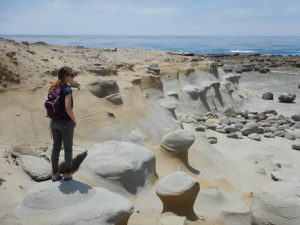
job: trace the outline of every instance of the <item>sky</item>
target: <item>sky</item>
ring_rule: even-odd
[[[176,35],[180,36],[189,35],[198,35],[255,36],[259,35],[284,36],[300,36],[300,0],[0,0],[0,34],[52,35]]]

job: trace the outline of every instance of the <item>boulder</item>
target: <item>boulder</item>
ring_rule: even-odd
[[[168,133],[162,137],[161,144],[162,147],[167,150],[174,153],[186,152],[194,142],[195,141],[195,137],[193,133],[188,130],[179,129]]]
[[[265,186],[262,190],[254,192],[252,200],[252,206],[251,210],[252,214],[252,224],[257,224],[261,225],[265,224],[284,225],[296,225],[300,224],[300,181],[281,181],[279,182],[272,182]]]
[[[174,213],[179,216],[186,216],[190,220],[198,219],[196,215],[193,208],[194,203],[200,189],[199,183],[192,177],[186,173],[178,171],[169,175],[164,177],[158,181],[156,188],[156,193],[161,200],[163,204],[163,212],[170,212]]]
[[[48,161],[43,158],[38,157],[29,155],[22,155],[20,158],[21,165],[23,169],[30,177],[36,181],[42,181],[50,179],[51,177],[52,172],[51,165]]]
[[[238,131],[241,129],[236,128],[238,127],[232,126],[226,126],[223,128],[226,132],[231,133],[233,133]]]
[[[296,140],[296,136],[294,134],[290,133],[287,132],[287,134],[286,132],[284,137],[287,139],[292,140]]]
[[[293,115],[290,117],[295,121],[300,121],[300,112],[299,114]]]
[[[120,94],[121,93],[116,93],[106,96],[106,99],[116,105],[120,105],[123,104],[123,100]]]
[[[293,144],[292,147],[293,150],[297,150],[300,151],[300,144]]]
[[[248,124],[247,122],[241,130],[242,134],[246,136],[248,136],[250,134],[254,133],[258,133],[259,131],[259,124],[258,124],[254,122],[248,122]]]
[[[238,134],[234,133],[231,133],[226,135],[228,138],[238,139],[239,138]]]
[[[158,64],[153,64],[149,65],[147,69],[147,73],[150,73],[154,75],[159,75],[160,73],[160,68]]]
[[[153,152],[146,148],[132,143],[113,141],[109,141],[98,144],[96,144],[94,149],[89,150],[86,158],[81,165],[81,171],[84,175],[93,179],[96,184],[100,184],[104,182],[110,183],[122,187],[127,191],[131,193],[136,193],[138,187],[143,187],[149,184],[149,183],[156,173],[155,168],[156,161]]]
[[[268,68],[260,68],[259,71],[261,73],[266,73],[270,72],[270,69]]]
[[[216,129],[216,127],[220,124],[220,120],[218,119],[212,118],[210,118],[205,121],[205,125],[210,129],[214,129],[212,130]]]
[[[242,123],[234,123],[233,126],[239,130],[241,130],[244,126],[244,124]]]
[[[278,130],[274,132],[275,136],[282,137],[284,137],[285,136],[287,132],[283,130]]]
[[[106,80],[102,78],[98,78],[97,80],[87,85],[87,87],[90,92],[97,97],[102,98],[103,98],[109,95],[114,94],[119,92],[119,87],[116,81],[112,80]]]
[[[297,121],[293,127],[295,129],[300,129],[300,120],[298,123]]]
[[[264,133],[264,137],[269,138],[275,138],[275,135],[273,133],[267,132],[269,133]]]
[[[98,66],[92,65],[94,66],[89,66],[85,68],[87,72],[93,73],[100,76],[105,76],[116,75],[118,74],[118,70],[116,69],[112,66]]]
[[[291,103],[296,99],[296,95],[295,94],[287,93],[283,93],[279,95],[278,98],[279,101],[285,103]]]
[[[259,134],[253,133],[251,134],[249,134],[248,137],[249,138],[253,140],[260,141],[261,140],[261,136]]]
[[[261,113],[268,114],[277,115],[278,113],[274,110],[270,109],[272,110],[268,109],[270,110],[266,110],[263,112]]]
[[[204,125],[196,125],[194,126],[195,130],[196,131],[201,132],[205,132],[205,130],[206,130]]]
[[[78,224],[82,225],[97,224],[104,224],[111,225],[116,224],[121,225],[126,225],[129,218],[133,211],[133,206],[130,201],[119,195],[103,188],[95,187],[95,188],[81,182],[74,180],[66,181],[55,182],[47,181],[30,186],[26,193],[22,202],[17,209],[17,215],[21,220],[28,221],[37,221],[41,224],[68,225]]]
[[[268,92],[267,92],[262,95],[262,99],[267,100],[273,100],[274,99],[273,94],[274,93]]]

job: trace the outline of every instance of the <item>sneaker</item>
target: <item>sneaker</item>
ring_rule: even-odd
[[[57,173],[52,174],[52,182],[54,182],[59,180],[63,177],[59,174],[61,173],[55,172]]]
[[[71,173],[64,173],[64,178],[62,178],[66,181],[72,180],[72,176]]]

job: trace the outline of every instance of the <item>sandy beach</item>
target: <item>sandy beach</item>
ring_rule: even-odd
[[[300,223],[300,114],[300,57],[259,56],[200,56],[181,53],[132,49],[103,49],[49,45],[45,43],[28,44],[0,38],[0,219],[0,224],[73,224],[79,215],[86,215],[85,219],[76,224],[108,224],[151,225],[155,224],[220,225],[248,225],[257,224],[296,225]],[[61,66],[70,66],[77,74],[73,85],[74,111],[77,121],[73,150],[75,156],[86,151],[88,155],[74,175],[72,182],[82,188],[85,184],[91,191],[83,192],[75,190],[73,200],[50,181],[35,181],[26,167],[25,161],[34,168],[34,161],[23,156],[33,156],[48,163],[51,154],[52,142],[49,123],[44,106],[50,84],[56,79],[57,71]],[[67,199],[58,205],[50,200],[43,202],[45,192],[53,194],[54,198]],[[296,96],[290,103],[279,101],[278,97],[286,92]],[[273,94],[272,101],[261,98],[266,91]],[[84,198],[86,203],[79,207],[76,201]],[[114,90],[107,86],[108,81],[113,82]],[[99,218],[98,207],[106,221]],[[106,91],[102,98],[96,95]]]

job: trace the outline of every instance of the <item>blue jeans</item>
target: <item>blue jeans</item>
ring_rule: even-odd
[[[75,127],[72,121],[70,120],[51,120],[50,123],[50,127],[52,132],[53,142],[53,146],[51,155],[52,173],[56,173],[58,169],[59,157],[60,151],[63,143],[64,147],[65,169],[66,174],[72,170],[72,155],[73,151],[72,147],[73,145],[74,127]]]

